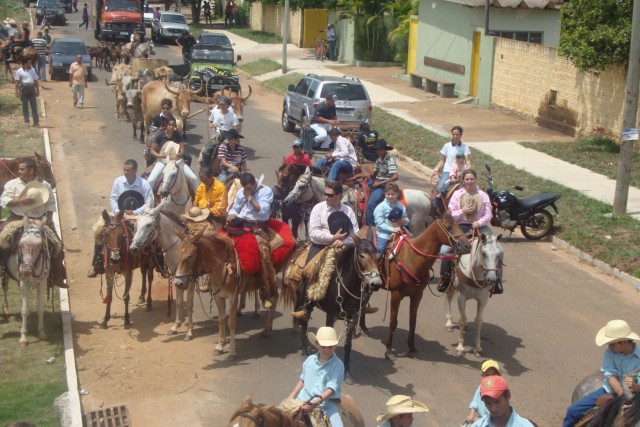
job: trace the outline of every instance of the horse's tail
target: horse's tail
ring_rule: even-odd
[[[287,271],[288,263],[283,270],[282,275],[282,288],[280,301],[282,301],[286,309],[290,308],[294,306],[297,300],[297,290],[293,282],[285,280],[285,276]]]

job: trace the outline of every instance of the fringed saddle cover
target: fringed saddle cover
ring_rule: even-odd
[[[6,250],[12,250],[17,249],[18,243],[22,236],[23,230],[23,221],[10,221],[5,224],[0,234],[0,248]],[[58,255],[63,249],[61,241],[52,229],[45,225],[43,230],[48,242],[50,243],[51,255]]]
[[[315,255],[305,267],[305,263],[311,247],[311,243],[307,243],[296,250],[286,268],[284,275],[285,279],[290,286],[297,289],[303,277],[307,279],[307,296],[310,301],[321,301],[324,297],[328,288],[332,276],[335,271],[335,265],[336,255],[341,250],[328,247],[323,249]]]
[[[296,421],[302,421],[302,417],[300,409],[305,402],[298,400],[285,400],[275,406]],[[330,421],[322,412],[320,408],[316,407],[308,416],[313,427],[330,427],[331,425]],[[340,406],[340,414],[344,427],[357,427],[356,421],[350,413],[344,407]]]

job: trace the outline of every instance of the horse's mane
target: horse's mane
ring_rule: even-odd
[[[186,225],[184,221],[180,216],[175,213],[171,211],[160,211],[160,213],[178,225],[182,226]]]
[[[594,419],[589,422],[588,427],[604,427],[613,426],[615,419],[620,411],[623,404],[624,403],[623,396],[618,396],[609,401],[598,413],[594,418]],[[629,426],[634,426],[635,424],[631,424],[625,423],[624,427]],[[634,399],[634,403],[635,401],[638,399]]]

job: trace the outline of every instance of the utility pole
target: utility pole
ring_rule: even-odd
[[[623,129],[634,129],[637,125],[636,119],[638,108],[638,94],[640,82],[640,0],[634,0],[633,11],[631,42],[630,46],[629,63],[626,85],[626,91],[624,112],[623,119]],[[626,213],[631,174],[634,140],[623,137],[621,142],[620,153],[613,208],[613,214],[618,215]],[[635,134],[635,140],[638,140],[636,128]]]
[[[284,5],[283,35],[282,58],[282,73],[283,75],[287,73],[287,46],[289,27],[289,8],[290,10],[289,0],[285,0]]]

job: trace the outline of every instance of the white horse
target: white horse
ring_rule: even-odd
[[[451,292],[446,293],[446,329],[451,332],[453,328],[451,309],[451,302],[456,292],[460,316],[458,344],[456,350],[457,356],[463,356],[465,351],[464,344],[464,335],[467,322],[466,309],[466,303],[469,298],[477,301],[477,312],[475,321],[476,331],[474,345],[474,355],[479,358],[482,351],[481,340],[482,315],[495,285],[502,280],[502,271],[504,251],[499,241],[502,235],[497,236],[481,234],[472,241],[470,254],[461,255],[455,274]]]
[[[43,315],[48,276],[50,272],[50,258],[43,229],[45,220],[30,221],[26,214],[24,218],[23,233],[18,245],[18,253],[11,253],[7,263],[7,269],[11,278],[19,282],[20,286],[22,302],[22,323],[19,344],[23,347],[27,345],[27,324],[29,312],[29,294],[32,287],[37,288],[38,299],[37,304],[39,341],[43,341],[47,339],[44,329]]]
[[[313,176],[311,170],[307,169],[300,177],[292,189],[284,200],[285,205],[315,201],[316,203],[324,200],[325,179],[321,177]],[[426,228],[428,216],[431,206],[431,201],[426,193],[420,190],[410,189],[403,190],[407,208],[407,214],[409,218],[411,230],[414,235],[418,235]],[[355,205],[358,203],[355,190],[347,186],[343,186],[343,196],[341,201],[351,207],[355,211]]]
[[[132,53],[131,50],[131,43],[128,43],[123,46],[123,51],[128,53],[134,58],[147,58],[151,55],[156,55],[155,48],[153,41],[148,41],[143,43],[139,43]]]
[[[163,210],[172,212],[177,215],[184,214],[187,209],[191,207],[191,195],[189,189],[189,182],[184,173],[183,167],[187,167],[184,163],[183,159],[176,160],[176,159],[171,160],[167,157],[165,166],[162,173],[162,183],[157,193],[162,197],[168,199],[168,203]]]

